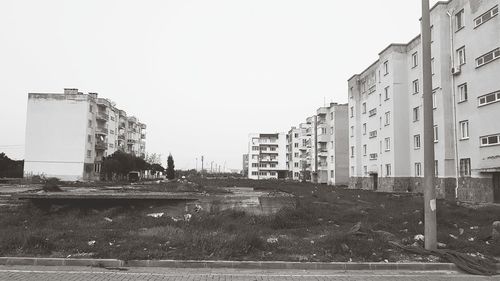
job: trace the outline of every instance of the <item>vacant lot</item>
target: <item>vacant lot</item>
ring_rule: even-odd
[[[251,260],[322,261],[392,261],[425,260],[429,259],[409,254],[391,246],[389,240],[408,245],[415,243],[414,235],[423,234],[423,204],[421,196],[408,194],[386,194],[309,184],[282,182],[238,180],[194,180],[197,190],[216,192],[217,188],[238,186],[287,192],[296,196],[296,207],[283,209],[274,215],[266,216],[253,216],[237,210],[192,213],[187,221],[165,215],[157,218],[146,215],[160,212],[165,208],[160,205],[112,206],[96,208],[76,208],[69,206],[59,206],[43,211],[29,204],[18,207],[0,209],[0,256],[19,256],[88,257],[129,259],[218,259]],[[500,256],[500,245],[488,240],[492,222],[500,219],[500,207],[494,206],[473,209],[460,206],[453,202],[438,201],[438,240],[448,248],[470,253]],[[155,192],[169,187],[151,187]]]

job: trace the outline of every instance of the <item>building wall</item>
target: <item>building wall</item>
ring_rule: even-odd
[[[266,179],[285,179],[287,175],[287,152],[286,148],[287,144],[287,133],[257,134],[249,134],[248,150],[249,158],[249,171],[248,178],[257,180]]]
[[[42,175],[49,177],[56,177],[66,180],[83,180],[84,172],[84,164],[92,161],[94,156],[92,149],[90,157],[86,153],[86,146],[90,98],[85,95],[61,95],[29,94],[28,98],[25,149],[25,161],[24,172],[25,176]]]

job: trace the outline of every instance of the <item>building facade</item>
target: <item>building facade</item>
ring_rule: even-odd
[[[42,175],[48,177],[55,177],[65,180],[73,181],[80,180],[94,180],[99,179],[103,158],[118,150],[145,158],[145,151],[146,125],[139,122],[134,116],[128,117],[124,111],[119,109],[109,100],[98,97],[97,93],[84,94],[75,89],[65,89],[63,94],[30,93],[28,97],[25,150],[24,176],[29,177],[35,175]]]
[[[435,162],[436,188],[438,196],[468,201],[485,202],[500,201],[500,123],[491,121],[500,118],[500,81],[497,77],[500,72],[500,22],[498,15],[499,0],[474,1],[470,0],[439,1],[431,10],[431,37],[433,106]],[[348,82],[349,106],[349,119],[350,187],[385,191],[422,192],[423,175],[423,114],[421,53],[422,49],[421,40],[418,36],[407,44],[392,44],[381,52],[378,60],[362,72],[351,77]]]
[[[287,133],[273,133],[269,134],[249,134],[248,153],[248,178],[257,180],[264,179],[285,179],[287,175],[287,160],[286,156],[287,152],[286,148],[287,144]]]
[[[307,118],[305,123],[300,124],[298,127],[292,127],[288,134],[287,157],[288,178],[293,180],[308,181],[321,184],[340,185],[348,185],[349,173],[348,168],[349,164],[348,155],[348,135],[347,104],[340,105],[336,103],[332,103],[328,106],[322,107],[317,110],[316,114]]]

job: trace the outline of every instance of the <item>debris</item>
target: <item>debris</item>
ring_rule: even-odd
[[[341,245],[341,249],[345,252],[349,252],[350,249],[347,244],[343,243]]]
[[[476,241],[475,240],[475,238],[472,237],[467,240],[470,242]]]
[[[162,212],[160,213],[153,213],[147,214],[147,216],[155,218],[159,218],[163,216],[165,214]]]
[[[371,232],[377,235],[382,238],[382,239],[388,241],[393,240],[397,237],[395,235],[389,232],[380,230],[376,230],[378,231],[373,231]]]
[[[480,228],[477,226],[473,226],[469,228],[472,230],[476,230]]]
[[[194,211],[197,213],[203,210],[202,206],[198,204],[196,204],[194,208]]]
[[[399,231],[402,233],[408,233],[408,229],[404,229]]]
[[[192,216],[191,214],[185,214],[184,216],[184,220],[189,222],[191,220]]]
[[[464,229],[463,228],[459,228],[459,235],[463,235],[464,233]]]
[[[418,224],[421,225],[424,223],[421,221],[420,220]]]
[[[458,239],[458,237],[452,234],[449,234],[450,237],[454,239]]]
[[[265,241],[270,244],[276,244],[278,242],[278,238],[272,237],[269,238]]]
[[[438,242],[437,245],[438,248],[445,248],[448,246],[444,243]]]
[[[103,219],[109,222],[112,222],[114,220],[110,219],[112,218],[106,217]]]
[[[94,246],[96,243],[96,241],[94,240],[90,240],[90,242],[89,240],[87,244],[90,246]]]
[[[417,241],[424,241],[425,238],[424,235],[420,234],[418,234],[414,236],[414,240]]]

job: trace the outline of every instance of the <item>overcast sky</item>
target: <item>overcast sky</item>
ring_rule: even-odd
[[[242,154],[246,152],[248,134],[254,132],[284,132],[303,121],[325,102],[347,103],[347,79],[370,65],[382,49],[392,42],[406,43],[419,33],[420,0],[345,1],[329,0],[215,0],[141,1],[119,0],[110,1],[100,0],[71,1],[65,0],[1,0],[0,5],[0,150],[16,160],[24,157],[27,92],[62,92],[65,87],[77,88],[84,92],[98,92],[100,97],[109,98],[130,115],[135,115],[148,126],[146,148],[149,153],[162,153],[164,163],[169,152],[173,154],[178,169],[195,168],[197,156],[204,155],[207,163],[213,162],[232,168],[241,168]]]

